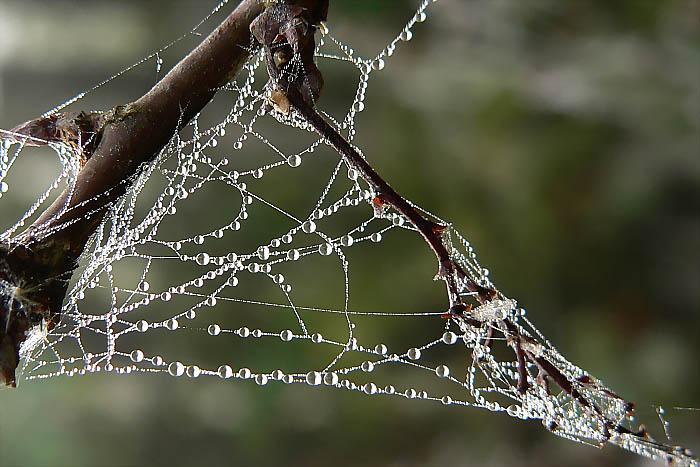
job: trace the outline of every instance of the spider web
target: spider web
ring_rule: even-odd
[[[515,300],[499,293],[499,299],[475,308],[471,314],[483,325],[477,328],[460,319],[441,319],[444,311],[424,312],[355,310],[351,306],[351,260],[403,235],[418,235],[408,220],[396,212],[379,213],[371,207],[376,194],[298,115],[264,111],[269,95],[262,53],[253,55],[236,80],[221,90],[213,104],[186,126],[138,176],[124,197],[113,205],[85,251],[65,301],[60,324],[49,332],[37,328],[22,347],[22,379],[39,380],[107,372],[116,374],[161,373],[180,378],[218,378],[231,381],[249,380],[262,387],[275,384],[301,384],[353,391],[368,396],[399,397],[502,412],[516,418],[541,420],[544,426],[558,436],[599,447],[609,441],[644,456],[692,465],[681,450],[676,452],[652,440],[619,433],[609,437],[606,419],[635,430],[627,403],[597,379],[564,358],[538,330]],[[357,77],[348,99],[345,113],[324,113],[350,142],[354,139],[356,116],[365,110],[367,85],[426,19],[431,1],[423,1],[398,36],[375,56],[362,57],[323,26],[317,53],[320,69],[340,69]],[[518,363],[502,339],[489,346],[490,329],[507,335],[503,320],[508,319],[529,342],[528,352],[546,359],[570,381],[579,381],[578,392],[598,407],[600,414],[584,406],[564,391],[551,391],[535,380],[524,394],[518,391]],[[63,168],[46,190],[0,238],[3,242],[19,232],[59,190],[74,185],[80,161],[71,148],[51,143]],[[497,290],[467,239],[446,221],[415,206],[434,221],[449,226],[444,238],[450,253],[475,283]],[[24,143],[8,137],[0,146],[0,196],[9,190],[8,177],[18,158],[26,152]],[[376,335],[384,321],[414,320],[425,323],[422,336]],[[131,69],[155,62],[159,72],[163,54],[177,40],[114,76],[50,111],[49,115],[72,104]],[[220,203],[215,210],[202,208],[211,202]],[[53,232],[37,231],[37,238]],[[300,177],[305,170],[314,177]]]

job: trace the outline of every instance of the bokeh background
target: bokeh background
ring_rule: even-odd
[[[442,0],[428,10],[429,20],[415,28],[413,41],[400,46],[383,71],[371,77],[365,111],[358,118],[358,142],[375,166],[407,197],[454,223],[471,241],[499,288],[528,308],[530,317],[567,357],[641,405],[700,407],[699,345],[700,294],[700,3],[692,0],[488,0]],[[555,438],[536,424],[484,412],[392,398],[368,398],[345,392],[278,385],[260,389],[252,384],[175,380],[166,376],[96,376],[25,383],[17,390],[0,392],[0,466],[254,465],[529,466],[647,465],[645,461],[611,447],[600,451]],[[4,1],[0,1],[0,128],[10,128],[85,90],[188,30],[215,2],[197,0],[105,1]],[[419,243],[397,241],[358,259],[387,284],[379,293],[365,277],[352,291],[358,307],[430,310],[443,306],[442,290],[429,281],[434,262]],[[390,41],[416,9],[416,0],[355,0],[332,2],[329,22],[332,32],[367,57]],[[157,80],[156,67],[144,66],[94,93],[88,107],[106,109],[137,97]],[[700,419],[696,411],[669,411],[673,439],[699,449]],[[11,201],[0,204],[2,228],[10,224],[37,194],[20,183]],[[164,68],[197,42],[196,36],[173,48]],[[322,105],[340,109],[348,104],[328,90]],[[37,160],[36,178],[52,174],[57,165]],[[356,77],[330,73],[338,87],[355,85]],[[660,436],[661,428],[651,415],[649,428]],[[298,174],[313,183],[313,170]],[[421,333],[404,324],[406,333]]]

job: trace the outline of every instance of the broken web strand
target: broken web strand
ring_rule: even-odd
[[[483,325],[477,328],[460,319],[448,320],[439,334],[424,337],[409,345],[365,341],[357,331],[370,320],[402,319],[423,320],[429,330],[442,312],[357,311],[349,308],[351,262],[346,253],[364,243],[382,244],[398,230],[416,230],[402,215],[394,212],[377,213],[370,206],[376,193],[339,159],[313,208],[304,217],[272,202],[254,188],[256,181],[279,171],[295,171],[327,143],[320,137],[298,151],[287,153],[275,145],[274,131],[266,135],[259,122],[269,118],[261,110],[270,92],[255,75],[263,60],[259,53],[246,64],[243,78],[223,88],[233,104],[224,120],[206,129],[197,117],[187,126],[192,136],[176,135],[154,162],[142,172],[125,197],[113,204],[83,257],[82,267],[66,299],[62,321],[52,332],[37,330],[22,348],[24,380],[102,373],[166,373],[176,377],[213,377],[250,380],[263,387],[271,382],[295,383],[338,388],[366,394],[436,401],[446,405],[477,407],[523,419],[537,419],[558,436],[600,447],[606,440],[656,460],[675,455],[679,463],[690,463],[681,452],[669,452],[668,447],[622,433],[608,438],[606,420],[631,427],[626,403],[596,379],[576,389],[597,408],[585,407],[563,391],[548,391],[531,376],[539,371],[535,364],[527,363],[529,389],[522,395],[517,389],[519,377],[517,360],[499,360],[486,341],[504,344],[504,338],[489,336],[489,328],[506,337],[510,332],[502,322],[507,318],[521,336],[529,338],[527,351],[553,364],[570,382],[589,374],[565,359],[528,319],[516,302],[504,296],[474,309],[471,315]],[[233,339],[254,347],[275,344],[316,346],[322,356],[312,368],[257,368],[240,362],[230,355],[220,355],[221,364],[211,366],[148,347],[148,334],[158,332],[173,336],[198,334],[208,339]],[[425,20],[430,1],[423,1],[409,23],[391,43],[372,58],[361,58],[353,49],[331,35],[324,24],[317,58],[351,64],[359,71],[358,87],[347,112],[340,120],[324,114],[351,142],[356,135],[355,119],[365,108],[365,93],[372,73],[383,70],[399,44],[411,40],[414,26]],[[242,201],[215,229],[179,239],[159,232],[160,224],[177,215],[180,207],[215,183],[225,187]],[[333,257],[340,269],[343,283],[340,308],[309,306],[295,302],[294,285],[299,281],[276,271],[282,265],[299,264],[316,257]],[[249,227],[257,210],[266,207],[294,225],[284,233],[272,237],[255,247],[222,253],[207,249],[209,244]],[[413,207],[438,223],[449,226],[444,240],[452,257],[475,283],[495,289],[487,270],[479,265],[472,245],[449,224],[412,203]],[[227,316],[213,315],[214,310],[226,304],[246,305],[257,313],[285,317],[284,325],[228,327]],[[64,168],[58,178],[6,235],[11,235],[35,214],[54,188],[74,182],[78,157],[54,146]],[[249,140],[257,140],[269,149],[274,161],[240,172],[229,167],[239,151],[246,150]],[[158,270],[174,262],[192,265],[190,278],[160,288],[149,283]],[[248,297],[238,282],[252,277],[278,287],[284,299],[278,302]],[[325,231],[325,220],[360,210],[367,216],[341,234]],[[468,357],[468,363],[463,369],[434,358],[432,353],[445,347]],[[2,181],[24,146],[5,142],[2,146]],[[57,112],[131,69],[155,57],[158,69],[162,64],[160,55],[168,46],[48,113]],[[286,115],[273,111],[270,116],[285,125],[313,134],[311,127],[293,113]],[[131,284],[114,270],[130,259],[142,262],[137,280]],[[396,385],[382,372],[398,368],[412,373],[415,385]],[[331,334],[315,318],[341,318],[346,332]],[[159,176],[164,181],[154,202],[148,200],[149,184]],[[86,305],[88,293],[102,296],[105,312]],[[225,149],[219,143],[233,129],[241,134]],[[153,316],[148,312],[166,304],[168,315]],[[463,296],[472,295],[462,280]]]

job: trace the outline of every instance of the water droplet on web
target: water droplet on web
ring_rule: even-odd
[[[136,330],[140,332],[145,332],[149,329],[149,325],[147,321],[143,320],[139,320],[136,324]]]
[[[220,378],[224,379],[228,379],[232,377],[233,377],[233,369],[228,365],[223,365],[218,368],[217,372]]]
[[[166,321],[165,326],[168,330],[174,331],[174,330],[178,329],[179,325],[177,319],[173,318]]]
[[[448,377],[450,373],[450,368],[445,365],[441,365],[437,367],[436,366],[435,372],[438,377],[444,378]]]
[[[238,373],[238,377],[242,379],[248,379],[250,378],[252,374],[250,369],[244,367],[244,368],[239,369]]]
[[[416,22],[420,22],[420,23],[424,22],[427,18],[427,15],[423,10],[416,15]]]
[[[265,260],[269,259],[270,255],[270,248],[266,246],[260,246],[257,251],[258,256],[261,260]]]
[[[262,374],[258,374],[257,376],[256,374],[255,380],[256,384],[260,385],[261,386],[265,385],[268,383],[268,379],[267,375]]]
[[[454,332],[448,331],[443,334],[442,338],[442,342],[449,345],[453,344],[457,342],[457,336]]]
[[[319,333],[314,333],[311,337],[312,342],[318,344],[322,342],[323,342],[323,336]]]
[[[198,366],[194,365],[187,367],[186,372],[187,376],[191,378],[196,378],[200,376],[201,374],[201,370]]]
[[[341,244],[346,247],[349,247],[353,245],[354,241],[353,237],[349,234],[344,236],[341,239]]]
[[[520,413],[520,407],[517,405],[513,404],[508,406],[506,410],[508,414],[509,415],[513,417],[519,417]]]
[[[324,384],[331,386],[334,386],[338,384],[339,380],[338,376],[335,372],[325,373],[323,380]]]
[[[357,180],[359,175],[357,170],[353,168],[350,168],[348,171],[348,175],[347,175],[350,180]]]
[[[293,334],[291,330],[285,330],[280,333],[280,337],[282,341],[288,342],[292,340],[293,338]]]
[[[143,351],[137,349],[131,352],[130,357],[133,362],[138,363],[143,361],[145,357]]]
[[[408,350],[407,355],[409,359],[413,360],[417,360],[421,358],[421,350],[417,348],[412,348]]]
[[[365,106],[363,102],[358,100],[353,105],[353,110],[356,112],[361,112],[364,110]]]
[[[300,166],[302,161],[301,157],[298,155],[293,155],[288,157],[287,162],[290,167],[294,167],[295,168]]]
[[[381,58],[376,58],[372,63],[372,68],[375,70],[379,71],[385,68],[385,61]]]
[[[316,226],[315,222],[314,222],[310,220],[306,220],[302,225],[302,229],[306,234],[315,232],[317,227]]]
[[[0,181],[0,193],[5,193],[9,190],[9,186],[6,182],[2,181],[1,183]]]
[[[203,252],[196,255],[195,259],[196,263],[202,266],[205,266],[209,264],[210,260],[210,256],[206,253]]]
[[[217,324],[213,324],[208,327],[208,334],[212,336],[216,336],[220,334],[221,333],[221,329],[219,325]]]
[[[409,41],[411,40],[413,36],[412,32],[408,29],[406,29],[401,33],[400,38],[403,41]]]
[[[381,242],[382,238],[382,234],[378,232],[374,232],[370,237],[370,240],[373,242],[377,243]]]
[[[306,379],[307,384],[314,386],[320,385],[322,381],[322,374],[316,371],[312,371],[308,373],[307,372]]]
[[[300,252],[296,249],[291,249],[287,254],[287,256],[288,260],[295,261],[299,259],[300,257]]]
[[[185,366],[180,362],[172,362],[168,367],[168,371],[171,376],[175,376],[178,377],[183,375],[185,371]]]
[[[386,355],[388,351],[388,349],[386,345],[384,344],[377,344],[379,345],[375,346],[375,352],[381,355]]]
[[[374,363],[370,361],[366,361],[362,363],[361,368],[363,371],[368,372],[372,372],[374,369]]]
[[[147,292],[149,290],[150,286],[149,282],[143,281],[139,284],[139,290],[143,292]]]
[[[324,243],[319,246],[319,253],[324,256],[332,255],[333,249],[332,245],[328,243]]]

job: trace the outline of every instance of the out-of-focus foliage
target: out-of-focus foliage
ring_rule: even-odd
[[[467,235],[500,288],[528,308],[530,317],[567,356],[640,405],[700,406],[697,334],[700,316],[700,3],[690,0],[498,0],[442,0],[429,10],[429,19],[370,82],[366,111],[359,117],[358,142],[381,173],[406,196],[452,222]],[[266,388],[204,380],[194,383],[163,377],[102,375],[29,384],[0,394],[0,465],[348,465],[629,465],[639,461],[626,453],[582,447],[554,438],[538,425],[481,412],[412,401],[362,397],[337,391],[277,386]],[[188,0],[136,2],[4,1],[0,1],[0,127],[7,128],[29,119],[124,67],[191,26],[192,20],[206,14],[211,2]],[[435,266],[428,250],[410,239],[386,244],[366,258],[354,258],[353,307],[435,311],[444,305],[443,291],[430,281]],[[387,44],[415,9],[412,1],[365,0],[331,3],[331,31],[367,56]],[[106,108],[135,98],[157,79],[155,70],[145,68],[100,90],[89,105]],[[670,411],[671,428],[679,442],[697,442],[699,422],[693,412]],[[166,58],[166,68],[197,41],[194,37]],[[326,77],[337,88],[354,81],[331,70]],[[321,105],[339,109],[345,104],[327,91]],[[2,204],[2,227],[15,217],[14,207]],[[56,167],[37,160],[37,180]],[[294,185],[313,183],[314,172],[304,171]],[[24,202],[36,196],[28,179]],[[279,195],[291,189],[280,185]]]

